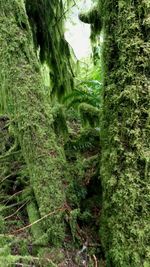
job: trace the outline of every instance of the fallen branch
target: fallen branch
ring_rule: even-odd
[[[23,192],[23,190],[21,190],[17,192],[12,195],[7,199],[0,202],[0,204],[5,203],[6,206],[9,201],[11,199],[15,196]]]
[[[37,220],[30,224],[26,225],[26,226],[19,229],[11,233],[11,234],[15,234],[25,230],[26,229],[30,228],[31,227],[35,224],[52,215],[59,211],[64,211],[67,209],[63,207],[64,208],[59,208],[55,210],[54,211],[49,213],[45,215],[41,218]]]
[[[17,215],[17,212],[23,208],[29,201],[30,200],[26,201],[25,203],[22,203],[24,204],[20,206],[22,207],[20,207],[12,214],[4,218],[4,220],[8,219],[15,215],[16,213]]]

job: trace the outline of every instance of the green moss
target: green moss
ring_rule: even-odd
[[[101,29],[101,20],[100,16],[99,11],[97,8],[97,6],[96,6],[94,7],[90,10],[87,12],[81,13],[79,14],[79,18],[82,22],[90,24],[94,24],[96,28],[97,25],[97,27],[98,33]]]
[[[63,207],[65,200],[65,194],[62,185],[62,179],[64,171],[65,160],[61,149],[57,146],[55,136],[52,127],[53,120],[51,108],[45,92],[41,76],[40,67],[33,45],[32,35],[29,27],[28,18],[25,11],[25,7],[23,1],[6,0],[0,2],[0,38],[1,46],[0,50],[1,66],[1,70],[5,77],[5,83],[2,81],[5,91],[7,95],[7,99],[11,100],[11,109],[8,100],[7,105],[7,110],[13,122],[11,126],[20,144],[22,153],[25,160],[30,178],[30,182],[33,188],[37,204],[39,208],[39,212],[41,217],[53,211]],[[62,212],[57,212],[51,216],[47,217],[44,221],[44,230],[50,233],[49,238],[53,243],[58,244],[64,237],[64,227],[62,217]],[[22,21],[23,25],[19,22]]]
[[[62,0],[56,1],[41,0],[37,1],[26,0],[26,7],[27,13],[30,23],[32,30],[35,48],[36,50],[39,49],[40,59],[42,63],[46,62],[49,67],[49,71],[51,90],[52,95],[57,95],[60,101],[65,93],[73,89],[73,66],[70,53],[69,47],[67,42],[64,37],[64,13],[65,13]]]
[[[101,10],[97,8],[97,4],[96,6],[92,7],[89,11],[82,13],[79,14],[79,18],[82,22],[87,23],[91,25],[91,36],[90,36],[92,48],[93,54],[93,61],[95,66],[100,58],[100,36],[103,26],[103,22],[101,16]]]
[[[46,235],[43,230],[42,222],[39,221],[38,223],[34,224],[33,223],[39,220],[40,218],[38,210],[38,208],[35,204],[33,200],[28,204],[27,205],[27,210],[30,224],[33,224],[31,227],[32,237],[33,235],[34,244],[39,245],[46,246],[48,243],[48,239]]]
[[[53,121],[54,128],[55,134],[56,132],[57,137],[61,137],[61,136],[65,139],[67,139],[68,135],[68,129],[67,125],[66,118],[63,105],[57,104],[59,103],[54,103],[54,106],[52,110],[54,122]]]
[[[150,81],[149,74],[150,65],[149,63],[150,45],[148,37],[150,30],[150,23],[147,21],[150,13],[150,6],[149,1],[104,1],[100,0],[98,5],[102,15],[105,35],[103,56],[105,68],[105,73],[103,97],[103,106],[101,116],[101,143],[102,147],[101,160],[101,172],[103,191],[103,204],[100,233],[102,242],[106,252],[107,266],[116,267],[140,267],[144,266],[144,261],[150,263],[149,248],[150,229],[149,218],[149,208],[148,204],[150,195],[149,186],[149,146],[150,142],[149,135],[149,113],[148,109],[149,103],[149,85]]]
[[[93,107],[93,106],[86,103],[81,103],[79,107],[79,111],[80,111],[81,118],[83,125],[90,125],[92,127],[96,127],[99,123],[99,109],[95,107]]]

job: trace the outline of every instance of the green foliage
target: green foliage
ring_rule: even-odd
[[[82,103],[79,108],[80,112],[81,119],[84,125],[88,125],[88,124],[92,127],[97,127],[95,126],[99,125],[99,109],[96,108],[88,104],[84,103]]]
[[[87,70],[85,66],[81,65],[81,71],[79,71],[78,77],[76,80],[75,89],[63,99],[64,104],[67,108],[69,113],[69,109],[72,108],[79,111],[81,122],[85,125],[90,125],[91,127],[100,125],[99,124],[99,112],[98,108],[100,107],[101,103],[101,97],[102,85],[100,81],[100,70],[99,65],[98,65],[93,68],[92,62],[88,62],[90,63],[90,67],[87,73]]]
[[[73,138],[70,138],[65,144],[65,152],[68,157],[72,157],[73,156],[73,152],[83,152],[89,150],[93,148],[94,149],[95,147],[99,147],[99,142],[100,142],[99,138],[100,132],[99,134],[99,129],[85,128],[80,134]]]
[[[80,83],[78,86],[79,87],[78,89],[74,89],[72,93],[68,95],[64,98],[64,101],[67,106],[68,110],[71,107],[77,108],[80,104],[81,103],[86,103],[91,105],[95,107],[99,107],[100,103],[100,88],[101,84],[98,81],[94,80],[93,81],[89,81]]]

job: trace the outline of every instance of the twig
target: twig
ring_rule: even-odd
[[[26,205],[29,201],[30,200],[26,201],[25,203],[22,203],[24,204],[20,206],[22,207],[20,207],[12,214],[4,218],[4,220],[5,220],[12,217],[13,216]]]
[[[19,202],[6,206],[4,204],[3,209],[4,210],[6,210],[14,207],[22,204],[24,202],[22,201]]]
[[[54,211],[49,213],[45,215],[41,218],[37,220],[30,224],[26,225],[26,226],[19,229],[13,232],[12,233],[12,234],[16,234],[17,233],[25,230],[26,229],[31,227],[35,224],[52,215],[59,211],[63,211],[67,209],[65,208],[59,208],[55,210]]]
[[[93,243],[89,244],[88,243],[88,247],[101,247],[101,245],[97,243],[95,243],[91,244]]]
[[[15,193],[11,196],[9,197],[5,204],[7,204],[11,198],[12,199],[15,195],[16,196],[23,192],[23,190],[21,190]]]
[[[5,180],[13,175],[18,174],[15,172],[12,173],[3,178],[1,182],[0,180],[0,184],[4,182]]]
[[[65,15],[70,9],[69,7],[65,12],[64,10],[64,13],[57,19],[55,24],[53,26],[54,28]],[[76,6],[75,0],[74,2],[73,0],[74,4],[70,7],[73,8],[75,6]]]
[[[6,200],[1,201],[0,204],[5,203],[5,205],[9,202],[9,200],[13,198],[15,196],[21,193],[22,192],[24,191],[22,190],[21,190],[17,192],[12,195]],[[7,202],[5,202],[5,201],[6,201]]]
[[[31,267],[32,266],[30,265],[22,263],[20,263],[16,262],[15,265],[18,266],[27,267]],[[32,267],[37,267],[34,265],[33,264]]]
[[[97,259],[95,255],[93,254],[94,263],[94,267],[98,267]]]
[[[17,150],[19,151],[16,151],[6,154],[2,156],[0,156],[0,160],[2,160],[10,156],[20,153],[21,150]]]

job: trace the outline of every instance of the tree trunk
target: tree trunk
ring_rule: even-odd
[[[50,104],[45,93],[41,75],[40,66],[34,49],[31,31],[25,9],[24,1],[8,0],[0,0],[0,49],[1,71],[0,77],[4,101],[6,101],[7,112],[12,121],[11,127],[13,127],[14,134],[20,143],[22,152],[27,166],[30,177],[30,182],[33,189],[41,217],[51,212],[56,211],[54,214],[43,220],[44,228],[48,235],[50,241],[56,244],[64,238],[64,227],[62,217],[62,213],[65,201],[65,196],[62,184],[62,180],[64,177],[65,161],[63,151],[57,146],[55,137],[52,126],[53,121]]]
[[[135,1],[124,1],[120,0],[110,1],[99,0],[99,8],[103,22],[104,36],[103,60],[105,63],[105,78],[103,96],[103,110],[101,114],[101,144],[102,148],[101,159],[101,173],[103,189],[103,205],[100,229],[101,239],[106,252],[107,266],[116,267],[143,267],[150,266],[149,242],[150,238],[150,228],[148,206],[150,195],[149,172],[150,162],[149,143],[150,145],[149,126],[149,115],[148,110],[149,104],[150,80],[150,2],[145,0]]]

